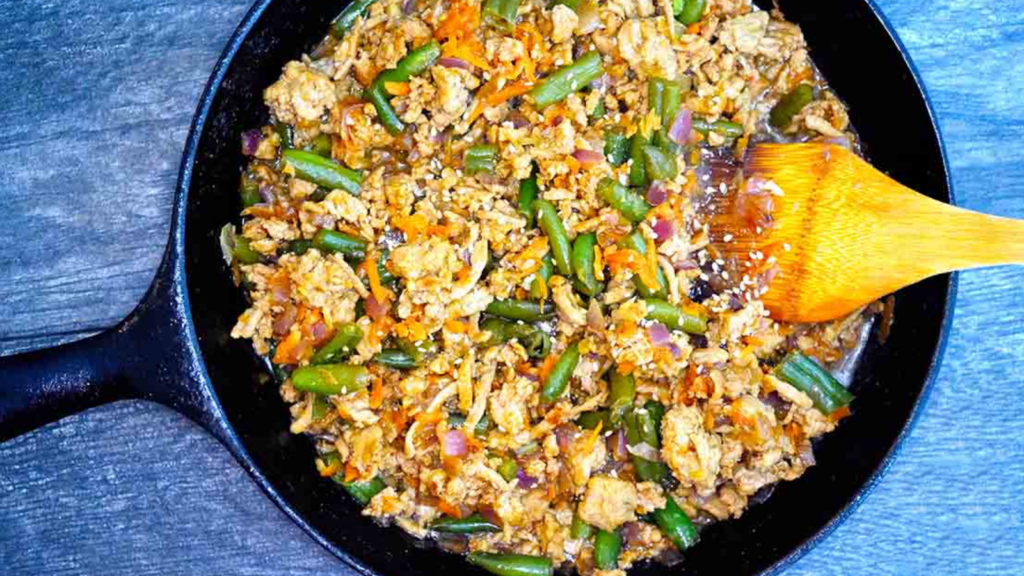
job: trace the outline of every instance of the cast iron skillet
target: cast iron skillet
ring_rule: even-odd
[[[283,64],[314,47],[342,3],[305,0],[259,0],[245,17],[216,66],[201,100],[185,148],[171,223],[171,240],[153,285],[138,308],[114,329],[68,346],[0,359],[0,441],[100,402],[136,397],[160,402],[190,417],[223,442],[266,493],[320,544],[364,574],[412,575],[479,573],[460,557],[424,547],[395,528],[382,529],[360,515],[357,506],[333,483],[320,478],[313,465],[312,445],[306,438],[288,433],[289,414],[248,343],[230,340],[229,331],[245,305],[241,292],[231,284],[218,243],[218,231],[225,222],[237,221],[240,208],[236,185],[245,161],[240,154],[239,133],[268,121],[260,93],[278,77]],[[871,344],[855,375],[853,415],[816,447],[817,464],[796,482],[781,483],[768,501],[750,509],[740,520],[716,524],[702,533],[702,541],[673,573],[698,575],[775,574],[805,553],[847,516],[878,481],[908,431],[934,379],[952,318],[956,277],[945,275],[927,280],[899,292],[896,319],[886,345]],[[905,51],[876,7],[867,0],[778,0],[785,15],[803,27],[813,57],[838,94],[849,103],[853,121],[874,164],[903,183],[943,201],[953,202],[943,147],[925,94]],[[664,572],[660,565],[647,565],[631,572],[636,576]]]

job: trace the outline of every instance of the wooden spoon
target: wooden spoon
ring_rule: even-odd
[[[1024,222],[980,214],[938,202],[897,183],[841,145],[819,143],[798,144],[760,144],[751,150],[743,168],[744,181],[738,191],[713,201],[709,228],[713,248],[739,262],[738,270],[751,270],[767,287],[761,298],[774,319],[793,322],[816,322],[839,318],[900,288],[936,274],[975,267],[1024,262]]]

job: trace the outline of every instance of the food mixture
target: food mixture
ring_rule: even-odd
[[[811,444],[848,414],[852,396],[823,368],[845,355],[871,310],[819,326],[779,324],[770,318],[759,300],[772,276],[773,256],[759,253],[741,262],[724,258],[717,248],[731,236],[709,228],[704,208],[712,198],[745,188],[741,158],[756,142],[826,140],[857,147],[845,108],[815,70],[798,26],[738,0],[354,0],[314,52],[286,65],[280,79],[263,92],[272,124],[242,134],[242,152],[252,159],[241,178],[242,224],[225,226],[221,245],[251,303],[232,331],[270,361],[292,414],[292,432],[313,437],[319,474],[341,485],[363,508],[362,513],[437,543],[500,576],[540,575],[571,565],[581,574],[617,574],[645,558],[676,563],[706,524],[738,517],[780,481],[797,479],[815,461]],[[770,182],[760,182],[760,195],[784,194]]]

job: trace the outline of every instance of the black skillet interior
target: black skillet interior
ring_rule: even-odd
[[[244,162],[239,151],[239,133],[268,121],[260,93],[277,78],[284,63],[312,49],[340,7],[339,3],[298,0],[273,0],[242,44],[216,95],[199,143],[187,206],[186,271],[195,327],[209,374],[228,418],[262,473],[290,506],[330,543],[328,547],[379,574],[399,575],[472,573],[462,558],[422,546],[395,528],[381,528],[359,515],[357,507],[338,486],[319,477],[314,468],[311,442],[288,432],[288,411],[246,343],[231,340],[227,335],[245,304],[240,291],[232,286],[218,249],[217,234],[223,223],[237,221],[240,207],[236,187]],[[748,575],[783,566],[802,552],[858,499],[902,434],[927,383],[940,343],[951,281],[947,275],[914,285],[898,294],[895,325],[884,348],[872,342],[855,376],[853,416],[817,447],[818,464],[798,481],[781,485],[767,502],[751,509],[739,520],[713,525],[674,573]],[[899,48],[865,0],[779,0],[785,15],[802,26],[814,59],[838,94],[850,104],[853,120],[874,163],[901,182],[944,201],[950,200],[942,151],[925,100]],[[631,571],[638,576],[665,570],[651,564]]]

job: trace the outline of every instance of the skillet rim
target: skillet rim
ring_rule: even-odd
[[[209,376],[199,343],[192,315],[185,262],[185,233],[189,193],[200,141],[215,98],[235,57],[259,19],[273,0],[257,0],[244,16],[220,55],[199,99],[186,141],[176,187],[172,223],[174,234],[168,249],[174,257],[173,274],[183,289],[179,291],[188,343],[196,353],[198,369],[209,395],[210,408],[220,424],[219,437],[255,482],[270,498],[278,508],[314,540],[357,572],[366,576],[378,576],[377,572],[330,541],[291,506],[256,465],[229,421]],[[827,537],[860,506],[887,473],[919,419],[923,408],[934,388],[952,329],[959,275],[955,272],[948,275],[942,321],[924,382],[899,433],[875,470],[853,494],[845,506],[821,528],[774,563],[759,572],[759,576],[775,576],[791,566]],[[889,38],[897,48],[923,101],[940,153],[942,176],[950,205],[956,205],[947,152],[932,102],[917,68],[904,45],[874,0],[861,0],[878,20]]]

